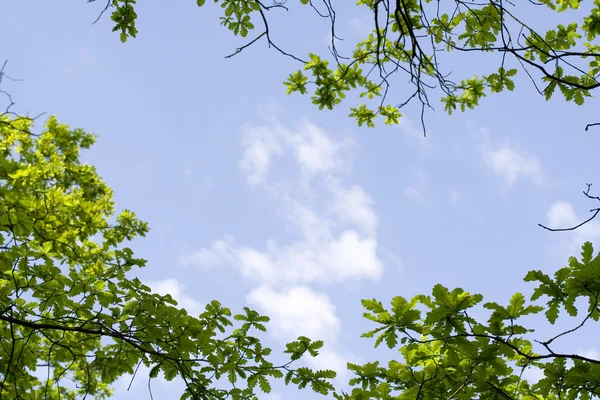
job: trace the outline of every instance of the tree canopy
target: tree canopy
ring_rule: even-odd
[[[494,399],[551,400],[600,398],[600,359],[557,350],[557,343],[600,320],[600,259],[589,242],[582,246],[581,258],[570,257],[568,265],[551,274],[538,270],[528,272],[524,279],[536,285],[528,300],[523,293],[514,293],[507,303],[483,302],[483,295],[436,285],[430,295],[418,295],[410,299],[394,296],[388,309],[377,299],[362,300],[366,317],[376,327],[362,335],[401,353],[398,359],[386,363],[346,364],[352,375],[349,394],[332,386],[335,371],[292,367],[292,363],[307,355],[316,356],[324,342],[301,337],[285,346],[289,361],[276,363],[254,330],[265,331],[269,318],[246,307],[237,316],[214,299],[199,316],[190,315],[169,295],[157,295],[132,274],[147,263],[124,244],[148,232],[148,226],[127,209],[116,215],[111,191],[92,166],[80,162],[80,150],[93,146],[95,136],[81,129],[72,129],[50,116],[40,134],[33,132],[33,119],[4,112],[0,117],[0,325],[0,399],[47,399],[109,398],[113,382],[129,374],[133,380],[140,364],[150,368],[150,378],[181,379],[186,384],[181,399],[259,399],[275,378],[340,400],[393,399]],[[250,39],[233,53],[237,54],[263,39],[280,52],[304,64],[285,81],[289,93],[309,94],[317,107],[332,109],[354,90],[369,103],[351,105],[349,114],[361,125],[372,126],[380,114],[388,124],[399,123],[403,106],[416,99],[424,109],[432,105],[429,93],[438,90],[447,112],[474,108],[486,94],[514,90],[514,76],[520,71],[528,75],[539,92],[549,100],[558,89],[565,99],[582,105],[598,85],[600,46],[593,43],[600,32],[600,0],[594,0],[580,22],[567,21],[545,31],[537,30],[520,16],[534,9],[567,16],[586,2],[575,0],[544,0],[515,4],[502,0],[483,2],[417,0],[359,0],[356,5],[372,12],[373,31],[357,44],[353,54],[347,58],[337,52],[333,3],[301,0],[299,6],[312,6],[319,17],[329,18],[332,25],[331,56],[309,55],[306,60],[277,46],[268,28],[270,11],[288,11],[287,3],[265,4],[258,0],[215,0],[223,9],[222,24],[236,35]],[[479,52],[499,55],[497,69],[454,83],[443,68],[441,50],[454,53]],[[105,11],[113,6],[111,19],[122,41],[136,36],[136,0],[108,0]],[[556,333],[543,340],[534,338],[530,317],[542,318],[554,328],[559,318],[572,317],[574,327]],[[407,75],[415,91],[400,100],[390,89],[393,77]],[[524,372],[531,368],[541,370],[540,380],[529,382]]]
[[[137,278],[131,276],[131,269],[143,267],[147,261],[136,257],[123,243],[148,232],[147,224],[137,219],[133,212],[125,210],[115,216],[111,190],[98,175],[94,167],[80,162],[78,153],[94,144],[94,136],[81,129],[71,129],[53,117],[49,118],[40,134],[32,133],[32,119],[25,117],[10,118],[7,114],[0,116],[0,293],[0,399],[44,399],[107,398],[111,393],[110,385],[119,377],[135,373],[142,363],[150,369],[150,379],[161,374],[168,380],[178,377],[184,381],[186,388],[181,399],[257,399],[256,390],[270,392],[270,379],[282,378],[303,388],[308,385],[316,392],[325,394],[334,388],[328,380],[336,376],[334,371],[314,371],[307,368],[291,369],[290,363],[308,353],[314,357],[323,343],[302,337],[286,346],[290,361],[277,365],[268,359],[272,349],[263,346],[260,339],[251,335],[254,330],[265,331],[269,319],[248,308],[233,318],[238,324],[234,327],[231,311],[215,300],[206,305],[205,311],[199,316],[188,315],[171,297],[155,294]]]
[[[433,288],[431,296],[419,295],[409,300],[399,296],[393,298],[388,310],[376,299],[361,301],[367,311],[363,316],[380,326],[362,335],[369,338],[376,336],[375,347],[384,342],[391,349],[398,348],[402,356],[401,361],[391,360],[385,368],[376,361],[361,366],[348,363],[348,367],[356,376],[349,382],[357,387],[349,394],[343,393],[334,395],[338,400],[379,399],[500,399],[547,400],[600,398],[600,360],[571,353],[556,351],[557,342],[585,326],[600,319],[600,255],[594,256],[592,244],[587,241],[582,248],[581,259],[570,257],[568,265],[555,272],[553,277],[539,270],[528,271],[524,281],[537,283],[530,300],[548,299],[545,304],[530,304],[522,293],[515,293],[506,306],[493,302],[484,303],[483,307],[491,312],[486,322],[474,317],[477,306],[483,302],[483,295],[469,293],[460,288],[450,290],[439,284]],[[526,317],[543,312],[547,322],[554,325],[562,312],[578,319],[573,328],[557,333],[545,340],[530,340],[533,329],[527,327]],[[524,377],[524,372],[531,367],[539,368],[542,373],[538,382],[530,383]],[[543,352],[535,351],[537,345]]]
[[[600,46],[596,40],[600,32],[600,1],[545,0],[514,3],[506,0],[474,1],[408,0],[357,0],[356,5],[371,14],[372,33],[357,43],[352,54],[340,54],[335,46],[339,38],[336,33],[335,4],[330,0],[317,1],[307,0],[268,3],[258,0],[214,0],[224,10],[220,23],[235,35],[249,39],[233,53],[237,54],[258,42],[265,41],[277,51],[302,63],[304,68],[290,74],[286,84],[288,93],[310,94],[313,103],[321,109],[331,109],[341,103],[348,93],[357,92],[366,102],[351,105],[349,114],[358,124],[373,127],[376,117],[382,116],[387,124],[397,124],[401,116],[400,109],[415,99],[421,103],[422,113],[434,103],[430,99],[430,92],[438,92],[447,113],[474,108],[486,94],[514,90],[514,78],[518,71],[527,75],[539,93],[549,99],[559,90],[564,99],[582,105],[591,95],[590,91],[600,86]],[[278,16],[276,11],[293,11],[296,6],[313,7],[316,17],[330,20],[331,26],[331,54],[296,55],[277,45],[268,23]],[[481,71],[471,77],[461,76],[456,83],[444,63],[446,52],[457,53],[481,52],[496,58],[497,68],[491,71]],[[136,37],[136,2],[131,0],[107,0],[105,11],[112,7],[113,31],[118,32],[122,41]],[[392,82],[399,77],[408,78],[413,90],[391,91]],[[562,21],[551,28],[534,26],[550,18]],[[206,7],[205,0],[197,0],[198,7]]]
[[[200,316],[191,316],[169,296],[155,294],[137,278],[130,277],[132,269],[145,266],[145,260],[136,258],[123,242],[145,234],[149,228],[127,209],[115,217],[111,188],[104,184],[93,167],[79,162],[79,148],[90,148],[95,137],[81,129],[71,129],[51,116],[40,134],[31,133],[32,120],[24,117],[9,119],[5,114],[0,121],[0,182],[0,361],[0,398],[5,399],[47,399],[108,398],[115,379],[128,374],[134,375],[141,363],[150,368],[150,379],[161,374],[168,380],[182,378],[186,387],[181,399],[259,399],[257,391],[270,392],[270,380],[280,378],[324,395],[336,390],[329,380],[336,376],[333,370],[292,369],[289,364],[307,354],[315,356],[324,343],[301,337],[286,346],[291,361],[278,365],[268,359],[271,352],[251,330],[265,331],[269,318],[247,308],[232,318],[240,323],[234,330],[230,310],[214,299]],[[482,305],[490,312],[488,320],[474,317],[473,309],[483,301],[482,295],[436,285],[430,296],[394,297],[388,310],[376,299],[362,301],[366,317],[379,326],[362,336],[376,337],[375,346],[385,343],[391,349],[399,348],[402,357],[383,366],[376,361],[363,365],[347,364],[354,376],[349,383],[354,387],[350,393],[334,392],[337,400],[390,399],[509,399],[544,400],[600,398],[600,361],[580,355],[555,351],[554,343],[600,319],[600,256],[594,256],[591,243],[585,243],[579,260],[574,257],[552,277],[541,271],[530,271],[524,280],[537,283],[530,300],[547,299],[545,305],[528,303],[522,293],[515,293],[506,305],[490,302]],[[554,325],[562,312],[580,319],[575,327],[536,344],[544,350],[538,353],[525,317],[543,312],[548,322]],[[530,367],[540,368],[544,377],[531,384],[522,375]]]

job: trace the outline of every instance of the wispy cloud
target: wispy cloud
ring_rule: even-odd
[[[287,341],[295,339],[301,334],[312,338],[317,337],[327,340],[331,340],[339,334],[340,328],[340,322],[335,313],[335,308],[326,294],[318,293],[305,286],[298,286],[277,291],[268,286],[260,286],[250,292],[247,298],[249,304],[258,306],[262,310],[271,318],[270,324],[275,337]]]
[[[75,77],[85,72],[93,73],[97,73],[98,66],[96,61],[87,48],[81,48],[78,55],[77,59],[73,62],[64,65],[63,70],[64,74],[68,77]]]
[[[344,148],[344,143],[331,140],[323,130],[314,124],[308,121],[304,121],[295,133],[290,132],[284,137],[289,145],[292,147],[297,161],[303,171],[309,174],[326,173],[332,172],[339,168],[343,165],[343,160],[339,152]]]
[[[341,324],[335,313],[335,308],[326,294],[319,293],[305,286],[299,286],[278,291],[266,286],[262,286],[253,290],[247,297],[248,303],[258,308],[272,319],[269,324],[275,338],[282,343],[294,340],[301,335],[311,338],[318,338],[326,343],[317,357],[304,360],[308,365],[317,369],[330,369],[336,371],[341,380],[345,379],[347,373],[346,364],[352,357],[344,356],[338,345],[341,328]]]
[[[232,239],[218,240],[208,247],[186,255],[181,262],[187,265],[207,266],[221,264],[237,265],[243,276],[260,284],[279,285],[304,284],[317,281],[328,282],[339,282],[351,279],[377,279],[381,276],[383,264],[377,254],[377,241],[376,237],[377,217],[372,207],[373,201],[367,192],[358,185],[345,185],[342,178],[349,165],[343,153],[353,141],[349,140],[333,140],[323,129],[306,120],[294,130],[282,126],[274,117],[267,125],[246,125],[243,130],[242,145],[244,149],[241,165],[250,185],[262,184],[277,202],[287,224],[297,236],[296,240],[280,245],[274,240],[268,241],[263,249],[235,244]],[[287,190],[283,183],[268,178],[268,170],[271,165],[272,157],[276,155],[291,154],[304,184],[297,183]],[[305,198],[326,199],[320,202],[307,202]]]
[[[538,186],[542,184],[543,180],[542,175],[542,168],[540,162],[534,157],[516,148],[505,145],[501,147],[487,152],[485,159],[488,166],[497,174],[503,177],[507,186],[511,186],[520,178],[528,179]]]
[[[424,172],[417,168],[413,166],[412,171],[416,178],[416,182],[412,184],[405,188],[404,192],[404,196],[408,199],[415,202],[422,202],[425,198],[426,195],[429,190],[427,176]]]
[[[480,153],[485,164],[495,174],[502,178],[506,188],[510,188],[519,180],[528,180],[537,186],[541,186],[544,182],[544,174],[542,166],[540,162],[535,155],[530,154],[523,150],[517,143],[511,142],[505,142],[498,144],[492,143],[486,130],[482,129],[479,133],[480,137],[484,139],[484,143],[480,146]]]
[[[184,266],[203,266],[210,267],[226,263],[231,263],[235,261],[234,255],[232,254],[233,242],[232,238],[226,237],[225,239],[216,241],[208,248],[203,248],[197,251],[187,254],[180,259],[180,263]]]
[[[338,171],[346,165],[341,153],[342,150],[352,144],[352,140],[342,141],[332,141],[320,127],[306,120],[300,123],[294,131],[274,120],[271,124],[267,125],[246,124],[243,128],[242,145],[244,149],[243,157],[240,161],[239,166],[246,176],[249,184],[254,186],[265,182],[274,157],[281,156],[287,152],[292,154],[303,175],[309,178],[321,174],[328,174]]]
[[[353,186],[349,188],[335,188],[332,193],[335,198],[331,205],[331,209],[341,221],[348,221],[354,223],[363,231],[367,233],[371,236],[374,236],[377,227],[378,219],[372,207],[373,201],[361,186]]]
[[[238,165],[246,175],[250,185],[256,185],[263,182],[270,166],[272,158],[282,154],[282,143],[276,132],[263,126],[261,127],[246,126],[242,143],[245,149],[242,159]]]

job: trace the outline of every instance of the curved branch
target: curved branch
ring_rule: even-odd
[[[537,224],[542,228],[552,232],[563,231],[572,231],[590,222],[595,219],[600,212],[600,208],[594,208],[589,211],[594,213],[590,218],[574,226],[567,228],[550,228],[542,224]],[[593,196],[589,194],[592,184],[593,183],[587,183],[587,190],[583,191],[583,194],[590,199],[600,201],[600,196]]]

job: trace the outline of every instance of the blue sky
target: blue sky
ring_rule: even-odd
[[[272,317],[265,340],[279,355],[284,343],[302,334],[327,341],[323,353],[308,365],[337,369],[343,382],[345,361],[360,363],[397,357],[397,351],[372,348],[373,342],[359,335],[372,327],[363,317],[360,299],[374,297],[387,303],[392,296],[429,293],[435,283],[484,294],[486,300],[507,301],[514,291],[532,289],[521,280],[529,269],[552,271],[563,266],[584,241],[600,239],[600,224],[594,223],[571,233],[550,233],[536,226],[539,222],[563,227],[586,218],[591,205],[580,192],[600,176],[596,164],[600,131],[583,132],[585,124],[596,121],[594,98],[581,108],[557,98],[547,102],[537,94],[522,72],[518,75],[516,92],[486,97],[476,110],[447,116],[440,107],[427,113],[428,138],[421,137],[418,108],[408,108],[400,127],[358,128],[348,116],[349,102],[332,111],[318,111],[306,96],[286,96],[283,82],[299,65],[271,50],[262,41],[232,59],[223,59],[242,43],[218,25],[219,8],[211,4],[198,10],[193,2],[174,2],[166,8],[143,1],[138,7],[140,37],[122,45],[106,18],[91,26],[103,4],[20,1],[4,4],[0,36],[5,38],[0,58],[8,60],[8,73],[24,82],[5,82],[20,112],[56,114],[62,122],[99,134],[98,143],[84,155],[114,189],[117,207],[132,209],[152,227],[149,235],[131,245],[138,255],[150,260],[138,276],[160,292],[169,292],[192,313],[214,298],[236,311],[247,305]],[[297,19],[282,13],[272,32],[279,45],[303,57],[310,49],[326,54],[327,25],[296,4]],[[364,33],[366,19],[350,6],[338,15],[339,32],[351,45]],[[127,378],[117,382],[115,398],[149,398],[145,371],[141,371],[129,391]],[[498,59],[450,59],[457,79],[469,77]],[[560,349],[596,354],[591,330],[559,343]],[[155,380],[152,385],[154,399],[170,399],[182,384]],[[277,385],[267,400],[306,398],[307,393]],[[543,339],[559,328],[543,328],[533,337]],[[305,17],[314,21],[307,30]]]

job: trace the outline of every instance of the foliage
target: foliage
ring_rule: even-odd
[[[471,310],[484,299],[480,294],[471,294],[460,289],[449,290],[441,285],[435,285],[431,296],[418,295],[410,300],[395,296],[391,302],[391,308],[387,309],[377,300],[362,300],[367,311],[363,316],[381,326],[364,334],[368,338],[376,337],[375,347],[384,342],[391,350],[399,345],[403,361],[389,361],[387,368],[374,361],[363,365],[347,364],[356,376],[350,382],[355,387],[352,392],[335,394],[336,399],[455,399],[459,400],[484,399],[507,399],[544,400],[600,398],[600,361],[579,355],[559,353],[553,349],[556,340],[583,327],[590,320],[598,322],[600,315],[600,256],[593,257],[593,246],[589,242],[584,244],[581,260],[571,257],[568,266],[557,270],[553,278],[541,271],[529,271],[524,280],[538,284],[531,297],[532,302],[544,296],[548,299],[545,306],[529,304],[521,293],[515,293],[506,306],[491,302],[483,306],[492,312],[486,322],[476,321]],[[523,317],[537,314],[545,310],[545,317],[553,325],[563,310],[572,317],[578,316],[577,300],[587,301],[587,309],[581,323],[575,327],[538,343],[544,353],[534,352],[534,345],[526,336],[534,331],[523,326]],[[523,378],[523,372],[532,366],[543,370],[543,378],[533,385]]]
[[[331,0],[325,0],[318,6],[311,0],[299,0],[302,4],[312,6],[318,15],[331,21],[331,49],[333,62],[312,53],[306,61],[284,51],[273,42],[268,23],[271,9],[288,9],[286,2],[274,2],[268,5],[258,0],[215,0],[223,9],[222,24],[236,35],[245,37],[254,29],[257,20],[263,31],[237,50],[234,55],[261,39],[267,40],[270,46],[304,64],[303,69],[291,74],[286,82],[287,92],[309,93],[308,85],[313,85],[312,102],[321,109],[331,109],[340,104],[349,92],[358,90],[359,96],[371,101],[350,107],[350,115],[361,125],[372,127],[377,116],[384,116],[386,124],[397,124],[401,116],[400,109],[416,98],[421,102],[422,110],[431,106],[427,92],[433,89],[441,90],[441,100],[446,111],[473,109],[487,93],[497,93],[515,88],[514,78],[518,68],[527,73],[539,93],[549,100],[558,88],[565,100],[581,105],[594,89],[600,86],[600,47],[596,40],[600,32],[600,0],[584,2],[580,0],[545,0],[513,3],[501,0],[477,2],[430,0],[357,0],[356,5],[372,15],[372,32],[357,43],[351,57],[340,56],[336,48],[335,11]],[[473,52],[499,54],[497,70],[481,71],[475,76],[456,83],[449,79],[450,70],[444,68],[443,52],[461,53],[462,58]],[[137,35],[135,0],[108,0],[114,8],[112,19],[122,41]],[[391,78],[405,74],[413,87],[406,97],[388,101]],[[559,17],[565,21],[546,31],[533,29],[532,19],[535,14],[538,23]],[[571,15],[583,4],[589,6],[579,24]],[[512,59],[514,68],[507,68],[507,56]],[[197,0],[197,6],[204,6],[206,0]]]
[[[233,317],[240,324],[234,328],[230,310],[216,301],[210,302],[200,316],[188,315],[171,297],[154,294],[137,278],[127,277],[133,267],[144,267],[146,260],[135,258],[131,249],[122,246],[123,242],[145,234],[148,230],[147,224],[136,219],[135,214],[126,210],[115,216],[111,190],[99,177],[94,167],[79,162],[79,150],[89,148],[94,142],[94,136],[79,129],[70,129],[51,116],[40,134],[31,133],[32,121],[28,118],[9,118],[5,113],[0,119],[0,336],[0,399],[73,399],[84,396],[102,399],[111,395],[110,384],[123,375],[135,373],[142,363],[150,368],[151,378],[162,374],[168,381],[180,376],[185,381],[186,389],[181,399],[257,399],[255,391],[269,392],[272,378],[282,378],[302,388],[308,385],[316,392],[326,394],[333,389],[328,380],[336,375],[333,371],[313,371],[307,368],[290,369],[290,363],[308,353],[314,357],[323,343],[302,337],[286,346],[291,361],[279,366],[268,360],[271,350],[250,334],[254,328],[264,332],[269,318],[247,308],[240,314]],[[231,389],[217,389],[217,379],[230,381]]]

